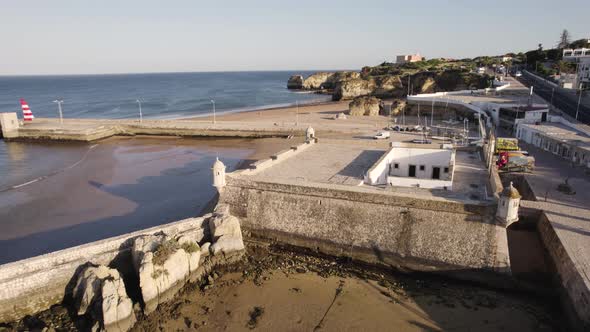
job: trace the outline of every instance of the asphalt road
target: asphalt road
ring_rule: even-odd
[[[524,74],[517,80],[528,87],[534,85],[534,92],[548,102],[553,101],[553,106],[561,110],[572,117],[576,119],[576,112],[578,104],[578,95],[570,91],[565,91],[561,88],[555,88],[555,90],[552,99],[553,87],[542,80],[537,80]],[[585,124],[590,124],[590,112],[588,92],[584,92],[582,98],[582,102],[579,107],[578,118],[579,121]]]

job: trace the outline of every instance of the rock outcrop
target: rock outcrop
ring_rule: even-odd
[[[163,294],[178,283],[187,279],[190,273],[194,271],[198,268],[201,254],[200,248],[193,238],[186,236],[175,238],[166,234],[161,233],[154,235],[146,235],[135,238],[132,254],[135,269],[139,276],[140,287],[142,296],[146,307],[146,314],[152,311],[159,303],[163,302]]]
[[[407,102],[404,100],[398,100],[400,99],[396,100],[392,103],[391,108],[390,115],[396,116],[402,112],[406,106]]]
[[[365,115],[370,116],[375,116],[379,115],[380,108],[381,102],[379,98],[373,97],[364,96],[362,97],[358,97],[349,103],[349,115],[354,116],[361,116]]]
[[[332,97],[332,99],[336,101],[341,100],[352,99],[359,96],[365,96],[371,94],[375,88],[375,80],[356,79],[352,79],[339,83],[334,90]]]
[[[244,249],[244,245],[241,231],[239,221],[236,217],[229,214],[229,205],[219,205],[216,210],[212,218],[209,219],[209,226],[213,243],[211,246],[210,250],[213,255],[217,255],[220,253],[226,254]]]
[[[133,310],[133,304],[131,300],[127,295],[124,283],[118,271],[102,265],[99,266],[89,265],[79,274],[72,296],[74,301],[74,305],[78,315],[84,315],[88,314],[92,319],[98,323],[101,329],[109,331],[125,331],[135,323],[135,316]]]
[[[305,89],[311,90],[318,89],[323,89],[324,84],[326,83],[328,79],[332,77],[335,73],[323,72],[319,72],[314,74],[313,74],[308,77],[304,80],[302,85],[304,90]]]
[[[374,96],[380,98],[403,98],[409,91],[413,94],[483,88],[487,86],[490,77],[486,75],[480,75],[469,71],[468,66],[463,68],[459,65],[450,62],[446,64],[439,62],[430,66],[420,66],[409,64],[405,66],[394,65],[382,65],[374,67],[365,67],[362,72],[346,71],[330,73],[326,72],[320,72],[310,75],[302,81],[301,88],[308,90],[319,90],[332,93],[332,99],[336,101],[350,99],[361,96]],[[288,86],[299,87],[300,76],[294,75],[289,79]]]
[[[334,89],[341,83],[346,81],[360,78],[360,73],[351,71],[344,71],[342,72],[337,72],[333,73],[325,72],[319,72],[311,75],[303,80],[302,87],[303,89],[312,90],[316,90],[325,89],[330,90]],[[291,82],[292,78],[295,86],[295,79],[292,75],[288,82]]]
[[[230,214],[228,205],[219,205],[201,229],[197,229],[185,232],[180,236],[172,234],[159,233],[151,235],[145,235],[135,238],[132,251],[133,265],[139,277],[139,281],[142,297],[145,305],[144,312],[147,314],[155,310],[158,304],[164,302],[167,297],[167,292],[178,284],[187,280],[192,272],[196,271],[199,267],[203,258],[210,254],[217,255],[221,253],[227,255],[244,250],[244,245],[239,220]],[[203,228],[207,228],[208,236],[203,236]],[[208,238],[212,242],[203,242]]]
[[[289,79],[287,83],[287,88],[290,89],[302,89],[303,87],[303,76],[301,75],[292,75]]]

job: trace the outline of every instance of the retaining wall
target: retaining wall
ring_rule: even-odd
[[[220,202],[231,205],[231,213],[241,220],[243,228],[255,235],[321,251],[328,254],[348,256],[365,262],[394,267],[403,270],[434,271],[451,275],[458,278],[501,284],[510,273],[505,227],[497,223],[494,217],[496,204],[471,204],[441,199],[430,199],[377,192],[359,187],[307,185],[253,181],[246,176],[228,175],[227,184],[220,197]]]
[[[59,303],[63,300],[67,285],[73,277],[79,266],[89,262],[96,264],[110,265],[115,260],[124,259],[128,264],[129,269],[132,269],[130,251],[134,238],[140,235],[157,233],[161,231],[180,234],[193,232],[197,229],[205,230],[209,227],[204,217],[192,218],[180,221],[90,243],[11,263],[0,265],[0,322],[17,320],[27,315],[48,309],[51,305]]]
[[[554,226],[552,226],[545,213],[541,213],[537,228],[543,243],[549,254],[554,268],[556,269],[558,282],[562,286],[560,295],[562,304],[569,321],[576,330],[583,331],[590,331],[590,291],[581,274],[580,269],[571,259],[558,236],[555,232]]]

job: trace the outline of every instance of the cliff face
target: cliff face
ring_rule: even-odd
[[[354,79],[360,78],[360,73],[346,71],[342,72],[319,72],[311,75],[302,81],[300,87],[295,87],[299,84],[296,83],[297,77],[301,75],[295,75],[291,77],[289,81],[293,87],[291,88],[298,89],[314,90],[325,89],[334,89],[339,83]]]
[[[333,73],[323,72],[320,72],[313,74],[303,80],[303,89],[311,90],[318,89],[322,89],[322,85],[330,78],[335,74]]]
[[[361,116],[365,115],[370,116],[375,116],[379,115],[380,107],[380,100],[375,97],[357,97],[350,102],[349,107],[349,115],[354,116]]]
[[[488,85],[489,76],[472,73],[465,69],[459,69],[455,67],[434,67],[427,70],[415,69],[410,69],[394,66],[385,68],[379,67],[365,67],[362,73],[347,71],[330,73],[326,72],[318,72],[300,81],[300,76],[296,75],[291,77],[288,84],[289,88],[312,90],[327,90],[332,93],[332,99],[336,101],[356,98],[360,96],[374,96],[380,98],[401,98],[408,94],[408,83],[411,94],[428,93],[440,91],[447,91],[483,88]]]

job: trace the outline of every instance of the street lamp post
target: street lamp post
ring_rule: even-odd
[[[59,98],[61,99],[54,100],[53,102],[58,104],[58,108],[60,120],[60,124],[63,125],[63,118],[62,107],[63,99]]]
[[[139,122],[142,123],[142,111],[141,102],[138,98],[136,101],[138,103],[139,109]]]
[[[211,100],[213,111],[213,124],[217,123],[216,122],[216,111],[215,102],[212,98]]]
[[[431,117],[431,128],[433,125],[433,117],[434,107],[435,101],[434,96],[432,102]]]
[[[299,125],[298,124],[298,110],[299,112],[298,100],[296,100],[296,109],[295,113],[296,117],[295,122],[295,126]]]
[[[582,93],[582,84],[580,84],[579,89],[579,96],[576,110],[576,114],[575,119],[578,120],[579,110],[581,101]]]

